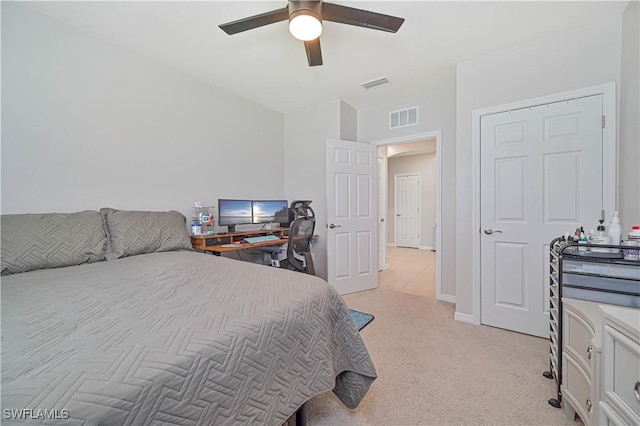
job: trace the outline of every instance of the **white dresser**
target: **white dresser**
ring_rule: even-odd
[[[568,419],[573,420],[576,414],[580,417],[585,425],[640,425],[640,310],[588,301],[567,298],[563,298],[562,363],[562,394],[563,408]]]
[[[604,328],[602,336],[602,379],[599,406],[599,424],[608,425],[640,425],[640,310],[613,306],[601,306],[604,316]]]

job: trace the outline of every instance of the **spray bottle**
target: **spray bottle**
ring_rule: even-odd
[[[606,234],[604,224],[603,226],[604,220],[602,217],[599,221],[599,225],[596,233],[592,235],[591,240],[592,244],[606,245],[610,245],[610,237]],[[594,252],[607,253],[609,249],[599,248],[592,248],[591,251]]]

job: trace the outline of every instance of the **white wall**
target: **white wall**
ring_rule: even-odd
[[[366,142],[385,140],[441,130],[442,140],[442,173],[442,209],[441,228],[442,240],[441,256],[442,265],[441,278],[442,294],[448,296],[455,296],[456,268],[455,258],[456,214],[456,135],[456,91],[455,70],[452,69],[448,80],[436,89],[427,89],[418,82],[410,93],[399,94],[396,101],[373,108],[358,111],[358,140]],[[389,112],[418,105],[419,109],[419,121],[417,125],[391,130],[389,128]],[[385,90],[384,86],[374,90]],[[424,76],[426,82],[430,76]]]
[[[340,103],[340,139],[350,141],[357,141],[357,110],[347,103],[341,100]]]
[[[631,226],[640,224],[640,86],[639,82],[640,72],[640,3],[632,0],[626,8],[622,18],[621,73],[620,108],[619,159],[619,205],[623,237],[631,230]]]
[[[388,189],[389,187],[387,202],[387,218],[395,218],[394,210],[395,206],[395,176],[400,174],[415,173],[420,173],[420,195],[421,199],[420,212],[421,225],[420,234],[420,247],[431,249],[435,248],[434,234],[433,230],[436,223],[436,174],[437,168],[436,153],[431,153],[427,154],[410,155],[388,158]],[[390,221],[387,232],[389,242],[395,242],[394,221]]]
[[[316,215],[316,227],[315,232],[319,237],[313,248],[314,264],[317,276],[327,279],[326,253],[327,249],[326,240],[327,236],[326,223],[326,138],[340,138],[341,124],[341,101],[337,100],[308,108],[288,112],[285,116],[284,159],[284,168],[285,196],[288,200],[305,199],[314,201],[311,205]]]
[[[457,71],[457,92],[456,115],[457,119],[456,154],[457,197],[456,208],[456,314],[473,315],[472,260],[471,234],[478,231],[472,229],[471,116],[473,110],[566,91],[613,82],[619,84],[620,60],[621,19],[617,18],[571,30],[513,48],[507,49],[458,64]]]
[[[282,198],[284,194],[283,115],[230,93],[165,67],[13,2],[2,2],[2,213],[72,211],[108,206],[125,209],[174,209],[190,215],[194,200],[209,204],[220,198]]]

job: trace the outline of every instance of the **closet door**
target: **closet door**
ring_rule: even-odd
[[[548,273],[547,259],[550,240],[580,226],[595,226],[603,207],[602,112],[602,95],[588,97],[484,116],[481,120],[481,259],[481,323],[543,337],[549,336]]]

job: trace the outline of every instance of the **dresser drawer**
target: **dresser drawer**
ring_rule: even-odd
[[[562,391],[564,403],[569,403],[574,410],[583,419],[583,423],[587,425],[591,424],[590,419],[592,409],[591,390],[591,379],[587,372],[580,366],[578,361],[572,356],[565,352],[563,355],[563,372],[562,381],[563,379]]]
[[[603,358],[604,368],[603,392],[608,403],[618,412],[629,418],[633,423],[640,424],[640,344],[635,340],[609,325],[604,326],[604,340],[605,350]]]
[[[591,374],[591,356],[593,348],[591,342],[594,336],[594,331],[591,325],[575,312],[568,307],[564,309],[563,338],[563,347],[565,351],[571,353],[589,375]]]

